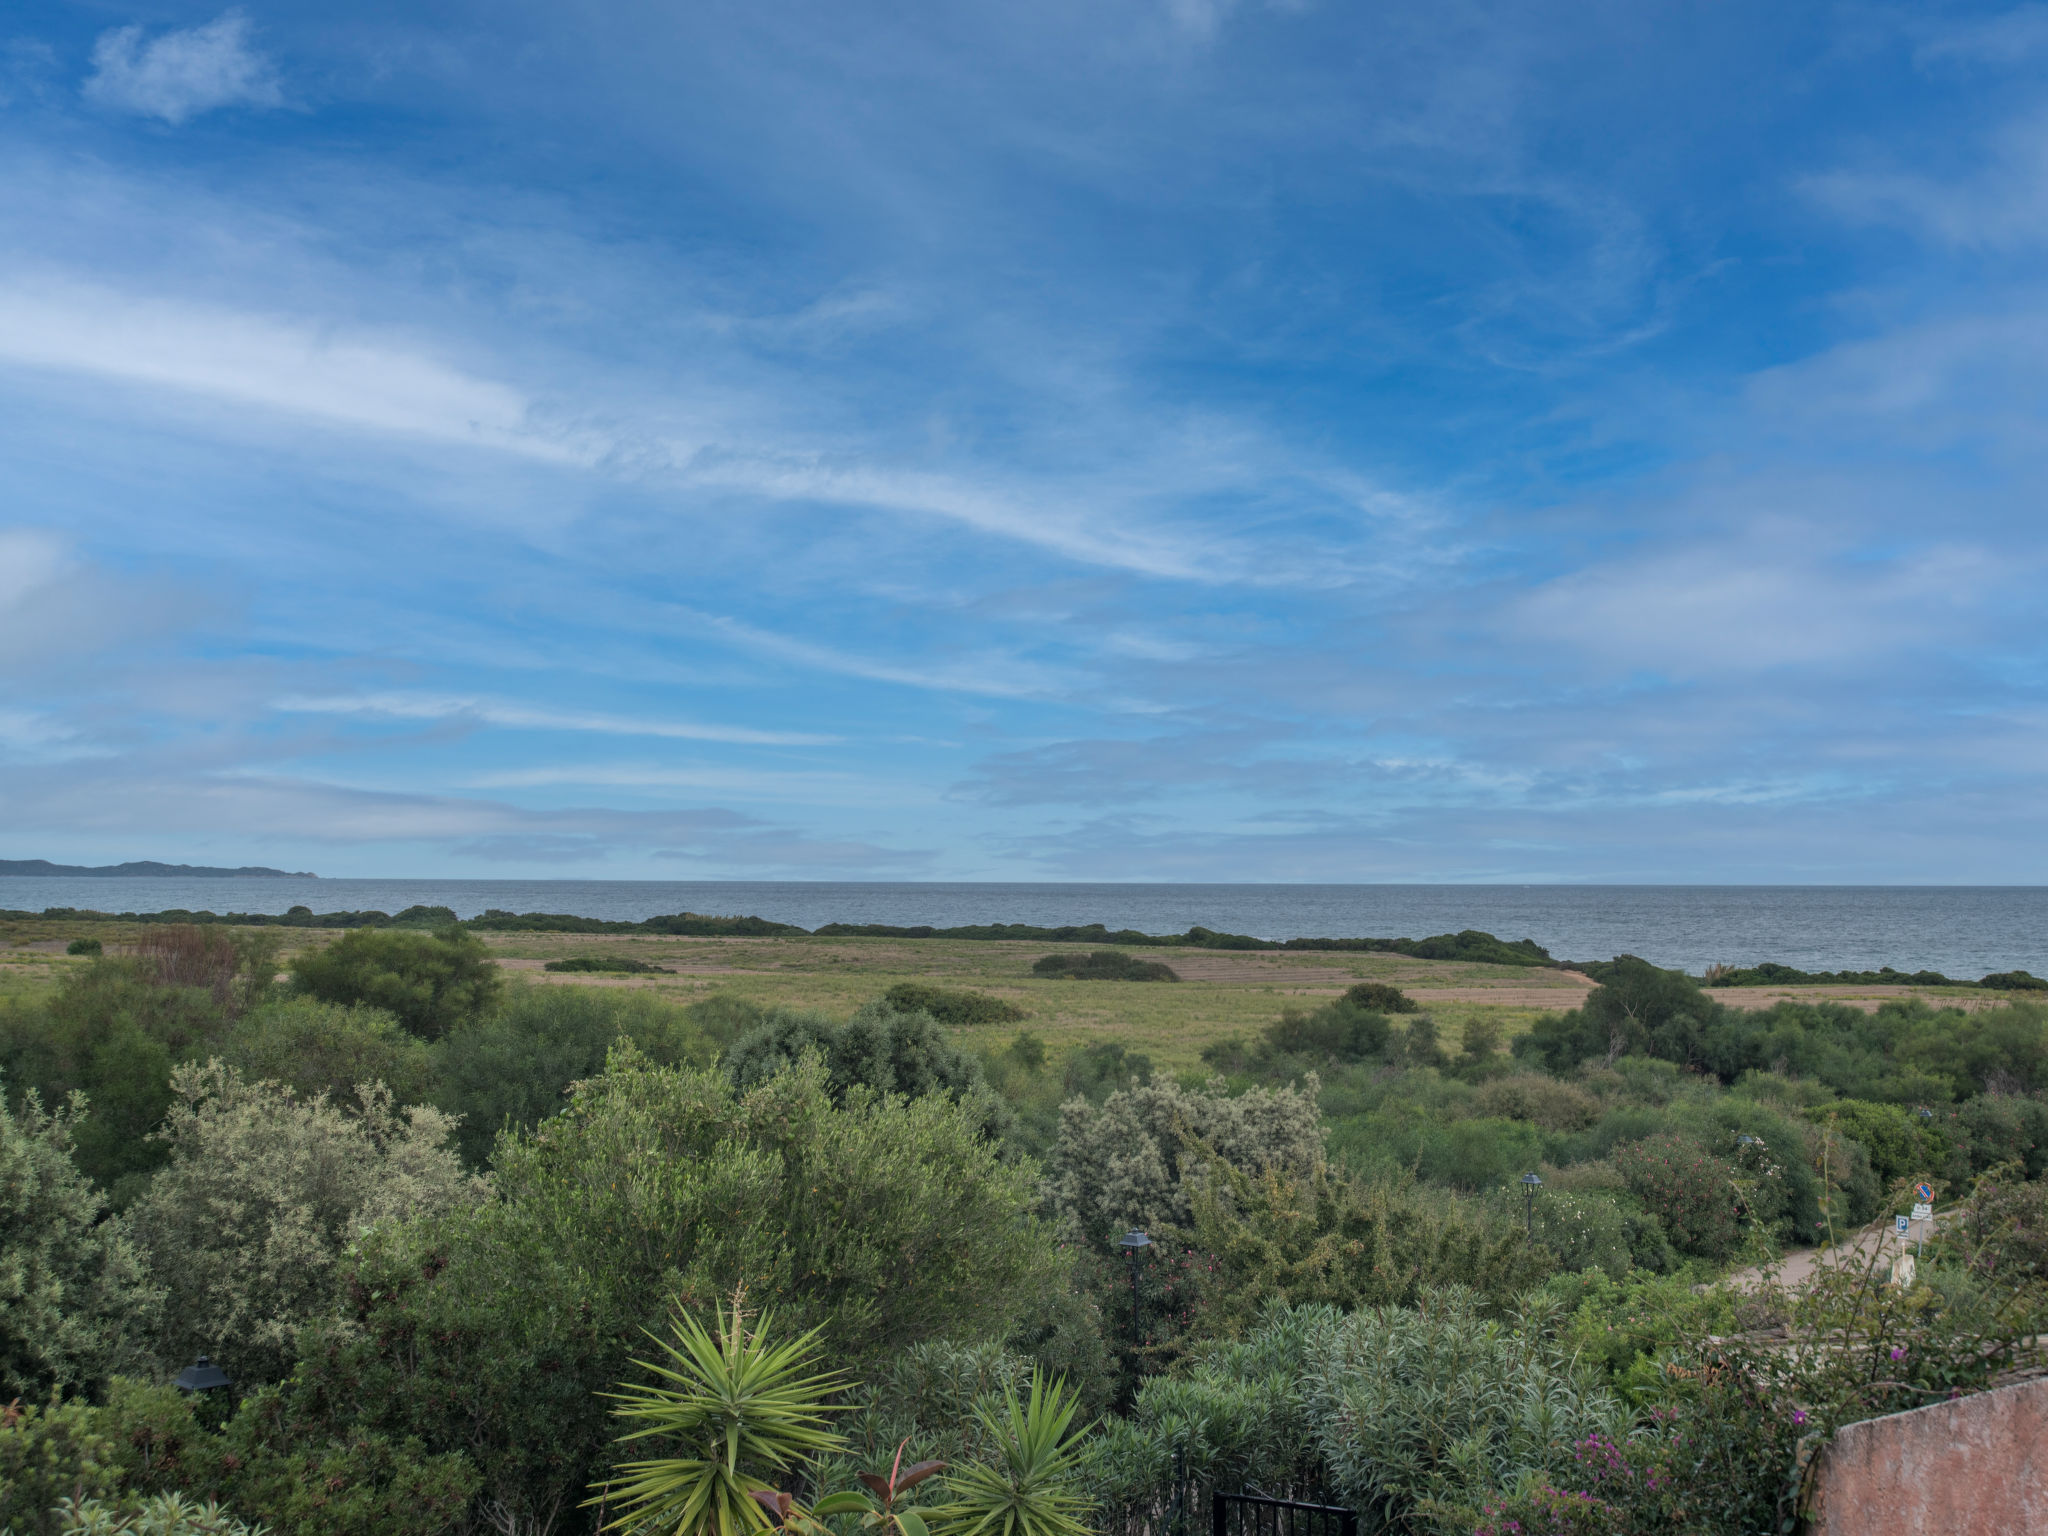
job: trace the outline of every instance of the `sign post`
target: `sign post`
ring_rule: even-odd
[[[1923,1257],[1927,1223],[1931,1223],[1933,1212],[1933,1190],[1930,1183],[1923,1181],[1914,1186],[1915,1203],[1912,1209],[1912,1221],[1921,1224],[1918,1242],[1918,1254]]]

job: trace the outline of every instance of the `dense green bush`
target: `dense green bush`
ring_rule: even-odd
[[[952,1026],[965,1026],[1019,1021],[1028,1016],[1023,1009],[1005,1000],[983,993],[907,982],[893,985],[882,996],[883,1005],[899,1013],[928,1015],[941,1024]]]
[[[1674,1246],[1684,1253],[1713,1260],[1726,1260],[1741,1243],[1741,1201],[1734,1164],[1711,1153],[1689,1136],[1666,1132],[1617,1148],[1614,1160],[1631,1193],[1660,1221]]]
[[[460,1025],[487,1016],[498,1005],[501,989],[499,971],[482,939],[459,928],[449,927],[430,933],[356,928],[324,949],[299,956],[293,965],[293,987],[301,993],[333,1003],[370,1005],[391,1012],[408,1029],[425,1040],[438,1039]]]
[[[103,942],[96,938],[76,938],[69,942],[65,951],[67,955],[99,957],[103,952]]]
[[[832,1094],[841,1100],[856,1088],[915,1097],[939,1092],[973,1105],[990,1134],[1000,1134],[1010,1119],[1006,1106],[989,1091],[979,1057],[953,1046],[929,1014],[905,1014],[870,1003],[842,1024],[823,1015],[782,1011],[728,1049],[724,1057],[725,1074],[741,1089],[757,1086],[786,1071],[812,1053],[822,1061]]]
[[[621,955],[596,957],[573,957],[547,962],[543,968],[548,972],[592,974],[673,974],[673,968],[667,967]]]
[[[1081,980],[1178,981],[1180,976],[1170,967],[1162,962],[1141,960],[1119,951],[1096,951],[1085,954],[1065,953],[1047,955],[1035,962],[1032,968],[1033,974],[1040,977]]]
[[[217,1055],[249,1080],[278,1082],[309,1098],[323,1093],[338,1101],[352,1097],[360,1084],[382,1083],[400,1103],[420,1102],[430,1096],[435,1078],[435,1062],[428,1046],[387,1012],[370,1006],[329,1003],[310,997],[292,997],[267,1004],[241,1017],[218,1043]]]
[[[105,1201],[73,1164],[70,1145],[87,1108],[82,1097],[51,1114],[32,1090],[12,1112],[0,1098],[0,1399],[39,1398],[51,1389],[98,1390],[113,1371],[140,1367],[154,1346],[161,1299],[122,1226],[106,1220]]]
[[[435,1076],[434,1104],[459,1121],[456,1139],[466,1163],[483,1167],[501,1129],[528,1130],[563,1107],[571,1084],[601,1072],[612,1046],[628,1037],[655,1062],[709,1065],[716,1048],[688,1012],[640,990],[516,984],[507,988],[501,1006],[489,1017],[454,1029],[430,1048]]]
[[[1413,1305],[1432,1287],[1461,1284],[1500,1305],[1545,1278],[1556,1262],[1549,1249],[1528,1242],[1519,1224],[1490,1218],[1483,1209],[1401,1181],[1359,1179],[1318,1162],[1303,1174],[1274,1169],[1255,1176],[1219,1163],[1196,1195],[1192,1225],[1194,1242],[1211,1260],[1210,1274],[1201,1285],[1202,1329],[1214,1336],[1239,1336],[1272,1302],[1336,1306]]]
[[[0,1069],[12,1094],[37,1089],[46,1104],[62,1103],[74,1090],[86,1094],[93,1112],[73,1129],[73,1154],[82,1172],[109,1190],[116,1206],[125,1205],[163,1158],[162,1148],[148,1139],[171,1102],[170,1073],[174,1065],[210,1054],[231,1025],[230,1014],[210,986],[159,981],[134,958],[106,958],[67,974],[45,1005],[12,1007],[0,1013]],[[226,976],[226,990],[233,995],[235,976]]]
[[[14,1409],[0,1416],[0,1529],[29,1536],[132,1531],[138,1536],[202,1536],[260,1522],[274,1536],[439,1536],[453,1528],[476,1489],[476,1476],[460,1456],[424,1457],[417,1448],[364,1434],[333,1441],[290,1416],[276,1390],[252,1393],[220,1430],[200,1423],[202,1405],[172,1389],[115,1378],[104,1407],[71,1400]],[[87,1506],[93,1524],[65,1508],[65,1501]],[[226,1506],[208,1523],[206,1505]]]

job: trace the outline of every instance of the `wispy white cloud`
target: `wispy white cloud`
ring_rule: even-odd
[[[200,27],[166,32],[145,42],[142,26],[121,27],[101,34],[92,53],[95,70],[82,87],[85,97],[97,105],[159,118],[173,126],[201,114],[229,106],[278,107],[284,99],[273,65],[250,44],[250,21],[240,10],[230,10]]]
[[[757,745],[818,746],[840,741],[837,736],[641,718],[591,712],[555,710],[482,697],[402,692],[343,695],[289,695],[273,700],[271,707],[282,712],[406,720],[448,721],[522,730],[604,734]]]
[[[142,297],[65,278],[13,278],[0,283],[0,360],[170,389],[379,433],[483,447],[559,463],[589,462],[590,448],[537,428],[530,400],[506,385],[475,376],[398,337],[375,338],[299,321],[177,300]]]
[[[687,619],[752,651],[803,668],[932,691],[1009,698],[1047,697],[1066,692],[1077,684],[1073,677],[1017,658],[1004,656],[975,658],[964,662],[937,662],[921,666],[884,662],[833,647],[769,631],[733,617],[683,610]]]

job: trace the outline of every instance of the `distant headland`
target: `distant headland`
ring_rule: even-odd
[[[310,872],[290,872],[268,867],[249,866],[234,868],[169,864],[156,861],[133,861],[107,866],[63,865],[40,859],[25,860],[0,860],[0,877],[203,878],[319,878]]]

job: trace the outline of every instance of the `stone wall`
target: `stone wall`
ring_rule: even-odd
[[[1848,1426],[1821,1452],[1816,1469],[1810,1531],[1813,1536],[2037,1536],[2048,1532],[2048,1379],[2041,1379]]]

